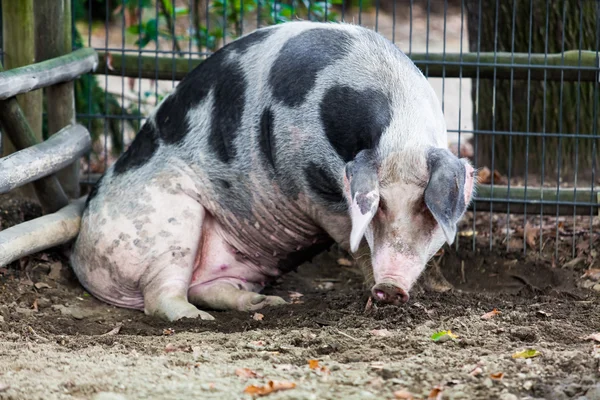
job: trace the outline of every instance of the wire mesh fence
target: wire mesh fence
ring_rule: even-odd
[[[219,48],[258,27],[300,19],[361,24],[382,34],[407,54],[426,75],[439,98],[446,118],[450,148],[462,157],[469,157],[478,170],[480,185],[476,200],[461,223],[455,247],[468,249],[483,248],[530,253],[546,257],[557,265],[577,259],[590,265],[598,262],[597,246],[600,235],[600,203],[598,167],[600,140],[598,129],[598,95],[600,36],[600,3],[590,0],[255,0],[72,0],[74,48],[93,47],[99,52],[101,61],[95,73],[80,78],[75,84],[77,119],[91,131],[95,149],[83,163],[84,181],[91,183],[128,147],[145,118],[183,76]]]

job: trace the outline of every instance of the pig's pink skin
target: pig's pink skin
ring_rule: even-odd
[[[373,221],[376,234],[380,239],[375,241],[375,247],[372,257],[373,276],[375,284],[386,283],[394,284],[408,293],[423,271],[427,262],[443,245],[446,239],[441,229],[426,212],[419,210],[418,198],[411,198],[410,193],[418,193],[411,183],[404,185],[396,185],[381,191],[388,202],[386,213],[380,210]],[[465,204],[469,204],[472,198],[474,185],[474,170],[470,164],[465,161]]]
[[[401,288],[408,293],[411,288],[414,284],[423,270],[425,265],[422,260],[414,257],[407,257],[391,248],[390,246],[385,245],[378,249],[373,259],[373,273],[375,284],[386,283],[391,283]]]

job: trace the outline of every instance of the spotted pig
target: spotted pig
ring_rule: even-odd
[[[446,126],[438,99],[421,71],[392,43],[372,30],[351,24],[298,21],[261,28],[226,45],[190,72],[150,115],[127,151],[105,172],[88,197],[71,258],[72,266],[82,285],[97,298],[117,306],[137,309],[170,321],[184,317],[213,319],[208,310],[253,310],[286,303],[282,298],[260,294],[264,286],[335,243],[355,256],[360,255],[369,260],[370,291],[375,301],[399,304],[408,300],[409,292],[428,261],[446,242],[453,243],[457,223],[471,200],[474,184],[473,169],[467,160],[457,158],[447,148]]]

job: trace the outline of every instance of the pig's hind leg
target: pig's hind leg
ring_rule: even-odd
[[[188,299],[188,291],[194,266],[195,258],[202,232],[202,227],[206,213],[204,208],[194,200],[182,193],[162,193],[153,195],[153,203],[159,211],[151,218],[155,223],[149,233],[154,236],[152,254],[149,258],[149,264],[145,274],[140,280],[140,285],[144,299],[144,313],[172,321],[186,317],[213,321],[214,317],[191,304]]]

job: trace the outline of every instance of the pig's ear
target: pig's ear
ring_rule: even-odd
[[[350,246],[351,252],[356,252],[359,246],[361,241],[367,230],[371,221],[376,213],[379,205],[379,193],[377,169],[374,155],[372,150],[363,150],[357,154],[354,160],[347,163],[345,170],[346,176],[348,183],[346,191],[350,205],[350,213],[352,224],[352,228],[350,238]]]
[[[427,157],[427,162],[429,173],[429,181],[424,193],[424,200],[426,205],[440,226],[444,233],[448,244],[452,244],[456,234],[456,224],[466,209],[465,196],[465,179],[467,171],[465,164],[462,162],[447,149],[434,148],[429,150]]]

